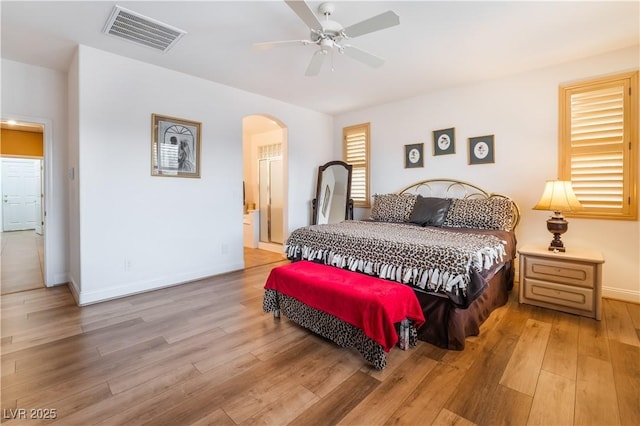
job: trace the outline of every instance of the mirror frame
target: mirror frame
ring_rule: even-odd
[[[318,200],[320,196],[322,187],[322,177],[325,170],[332,166],[343,166],[347,171],[347,187],[345,205],[345,220],[353,220],[353,201],[350,196],[352,175],[352,165],[342,161],[337,160],[335,161],[331,161],[325,164],[321,165],[318,169],[316,193],[316,198],[313,199],[312,204],[312,223],[313,225],[317,224],[319,211],[318,210]]]

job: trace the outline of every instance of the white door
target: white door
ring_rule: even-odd
[[[36,229],[36,223],[41,221],[40,216],[40,196],[41,192],[40,173],[40,160],[3,158],[2,164],[3,231],[10,231]]]

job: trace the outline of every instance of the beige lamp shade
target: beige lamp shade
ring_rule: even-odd
[[[576,197],[572,187],[571,181],[551,180],[546,182],[543,194],[538,202],[533,208],[537,210],[547,210],[557,212],[582,210],[582,205]]]

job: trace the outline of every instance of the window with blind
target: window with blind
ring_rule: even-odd
[[[638,71],[561,86],[559,104],[560,108],[559,127],[559,177],[563,180],[571,180],[574,191],[583,207],[582,211],[567,213],[567,216],[580,217],[637,220],[637,168],[638,126]]]
[[[343,149],[344,161],[352,166],[351,198],[353,199],[355,207],[370,207],[369,186],[369,155],[370,123],[357,125],[343,128]]]

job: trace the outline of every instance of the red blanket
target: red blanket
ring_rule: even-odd
[[[332,315],[362,330],[364,334],[382,346],[388,353],[398,340],[394,324],[407,318],[414,321],[414,327],[419,328],[425,321],[418,301],[412,289],[406,285],[338,268],[305,261],[300,261],[272,269],[264,288],[271,289],[296,299],[309,306]]]

